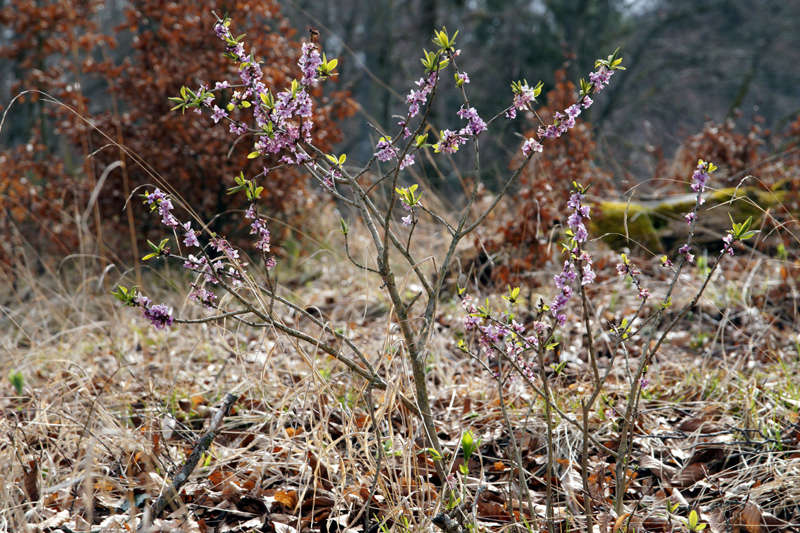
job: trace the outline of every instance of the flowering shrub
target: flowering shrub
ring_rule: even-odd
[[[574,180],[585,182],[591,181],[593,192],[601,195],[611,189],[610,174],[593,163],[596,147],[591,124],[577,120],[568,135],[559,135],[551,139],[547,150],[538,157],[532,158],[521,174],[517,191],[509,200],[509,210],[498,222],[499,228],[486,228],[476,244],[486,249],[493,257],[495,266],[492,270],[493,279],[502,284],[524,282],[525,277],[552,258],[554,249],[550,244],[552,230],[559,223],[566,223],[559,207],[565,203],[570,194],[570,183]],[[536,115],[527,110],[525,120],[550,122],[556,120],[557,115],[577,118],[585,108],[576,101],[576,85],[566,78],[566,71],[561,69],[555,72],[555,87],[545,95],[547,104],[536,110]],[[522,151],[511,164],[516,166],[529,150],[540,151],[544,149],[535,136],[540,125],[525,134]],[[555,135],[559,131],[551,128],[551,134]]]
[[[213,33],[224,42],[226,55],[238,68],[238,80],[222,80],[193,90],[185,87],[171,99],[174,111],[198,111],[235,136],[248,135],[248,158],[307,171],[330,195],[352,208],[372,239],[373,260],[360,264],[349,254],[349,224],[341,220],[345,251],[355,267],[373,275],[391,299],[413,377],[413,398],[400,393],[401,400],[420,417],[439,481],[448,493],[448,516],[434,518],[434,524],[466,519],[444,462],[446,452],[439,440],[428,396],[425,363],[443,282],[459,242],[482,224],[532,159],[575,128],[581,115],[609,83],[615,71],[623,68],[616,53],[597,61],[587,80],[581,80],[577,97],[544,120],[522,142],[520,159],[491,205],[482,210],[473,209],[477,183],[456,221],[428,208],[418,183],[406,184],[404,171],[421,151],[444,156],[466,147],[474,149],[476,174],[480,163],[479,139],[498,120],[510,120],[533,109],[542,87],[523,80],[511,83],[510,104],[486,120],[468,102],[469,75],[460,69],[456,37],[443,29],[434,34],[435,51],[424,51],[422,76],[406,96],[407,107],[393,135],[382,134],[370,159],[360,167],[349,165],[346,154],[327,153],[315,144],[316,112],[310,91],[335,74],[337,59],[328,59],[316,42],[303,43],[295,77],[282,85],[267,85],[261,65],[226,18],[216,22]],[[733,225],[722,240],[722,249],[692,301],[677,312],[677,318],[665,315],[682,269],[694,260],[692,249],[698,209],[716,165],[699,160],[689,185],[696,195],[693,209],[685,215],[689,235],[677,258],[662,258],[673,279],[659,305],[646,316],[651,295],[633,261],[624,254],[616,268],[620,277],[632,280],[641,303],[635,315],[611,326],[612,357],[641,342],[639,364],[630,377],[630,387],[618,450],[610,450],[589,433],[587,419],[611,370],[600,373],[594,346],[596,338],[587,290],[598,278],[588,246],[590,210],[585,187],[574,181],[563,211],[563,266],[553,279],[554,295],[547,305],[540,299],[531,319],[518,319],[514,311],[521,289],[509,287],[507,310],[497,313],[488,302],[480,307],[461,289],[465,330],[474,336],[460,341],[460,348],[493,371],[500,389],[511,374],[519,375],[543,399],[547,429],[547,527],[554,531],[552,480],[554,475],[553,412],[582,430],[584,489],[589,495],[587,458],[590,442],[616,457],[616,512],[622,514],[633,422],[642,390],[648,384],[647,367],[672,328],[696,303],[725,255],[734,255],[734,243],[752,238],[751,219]],[[175,237],[148,243],[150,250],[144,260],[177,259],[194,277],[189,297],[213,313],[204,320],[233,319],[254,328],[271,328],[314,345],[366,380],[369,388],[385,389],[388,383],[346,333],[333,329],[318,316],[282,297],[271,271],[276,261],[271,252],[270,231],[258,207],[271,174],[268,169],[251,174],[240,172],[228,193],[243,195],[247,203],[243,218],[253,238],[252,258],[217,232],[211,231],[201,219],[184,219],[183,212],[192,213],[178,196],[158,188],[143,193],[143,201]],[[567,335],[580,326],[588,339],[587,365],[592,373],[592,390],[581,401],[583,422],[554,403],[549,391],[546,361],[558,346],[557,336]],[[452,79],[465,100],[454,116],[461,121],[460,127],[442,129],[429,140],[427,114],[438,91],[446,87],[442,71],[450,65],[456,71]],[[444,251],[436,260],[436,269],[422,268],[412,236],[417,223],[437,224],[449,237]],[[114,295],[127,305],[142,308],[143,316],[159,329],[184,321],[164,304],[154,304],[138,289],[119,286]],[[393,259],[405,260],[423,289],[423,310],[414,312],[413,303],[398,287]],[[322,329],[339,341],[335,346],[282,322],[280,309],[293,311],[305,325]],[[571,324],[569,306],[579,300],[581,321]],[[584,500],[589,531],[594,511],[591,497]],[[527,482],[518,454],[521,502]],[[465,456],[474,452],[472,436],[462,438]]]
[[[616,53],[598,61],[588,79],[580,81],[578,100],[557,111],[526,137],[516,169],[510,173],[492,205],[476,212],[477,183],[455,222],[428,208],[417,183],[404,185],[406,168],[413,165],[420,150],[445,156],[467,146],[474,150],[476,174],[480,164],[479,139],[498,120],[511,120],[534,109],[543,84],[530,85],[524,80],[511,83],[510,105],[485,120],[470,103],[467,90],[471,78],[458,66],[457,32],[451,36],[445,28],[434,33],[434,51],[425,50],[421,61],[425,72],[406,96],[407,107],[393,135],[381,135],[371,158],[359,168],[348,165],[347,155],[327,153],[314,142],[318,116],[310,93],[323,81],[335,75],[337,59],[328,59],[315,41],[303,43],[295,77],[283,84],[268,84],[259,61],[248,49],[243,38],[234,33],[227,17],[216,22],[213,33],[225,44],[225,55],[238,67],[238,80],[222,80],[193,89],[182,87],[178,96],[171,97],[174,111],[194,111],[208,115],[215,128],[224,128],[235,136],[247,135],[248,160],[264,162],[264,171],[240,172],[229,192],[243,194],[248,204],[243,217],[249,224],[257,258],[250,258],[219,233],[211,231],[201,219],[183,220],[176,208],[189,206],[176,195],[158,188],[143,193],[143,201],[176,238],[148,242],[150,249],[144,260],[175,259],[196,276],[189,297],[215,313],[205,320],[232,318],[254,327],[269,327],[317,346],[366,380],[371,388],[386,388],[387,382],[343,331],[333,330],[315,315],[281,296],[271,272],[276,260],[270,251],[270,232],[258,206],[271,176],[269,164],[305,170],[337,200],[354,209],[371,236],[374,258],[367,264],[358,263],[349,253],[347,221],[340,221],[346,253],[356,268],[367,271],[378,279],[392,302],[413,376],[413,399],[402,395],[402,400],[421,417],[440,483],[448,479],[430,405],[425,374],[427,347],[445,277],[459,242],[482,224],[531,159],[575,127],[581,114],[608,84],[615,71],[623,68]],[[567,258],[562,273],[556,279],[559,291],[550,306],[551,326],[537,320],[534,335],[526,337],[527,344],[541,346],[550,330],[566,321],[565,309],[577,279],[580,287],[593,283],[595,275],[591,258],[583,249],[588,234],[585,223],[591,216],[582,187],[576,185],[569,202]],[[454,129],[443,128],[430,139],[428,113],[438,91],[445,89],[448,77],[441,75],[450,65],[455,71],[451,82],[463,97],[463,105],[455,114],[462,124]],[[423,268],[416,256],[412,232],[424,220],[440,226],[450,237],[444,252],[435,262],[435,269]],[[119,286],[114,295],[125,304],[139,308],[156,329],[183,322],[165,304],[154,304],[136,288]],[[521,336],[525,326],[512,320],[510,330],[498,323],[471,324],[481,330],[485,345],[506,341],[507,352],[521,366],[523,349],[513,335]],[[423,289],[423,310],[415,311],[398,286],[392,256],[408,263]],[[343,348],[323,343],[316,337],[286,325],[278,316],[279,307],[297,313],[308,326],[321,328],[335,337]],[[230,294],[223,308],[220,293]],[[486,321],[490,315],[488,308],[480,316]]]

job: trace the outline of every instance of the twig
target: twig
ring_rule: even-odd
[[[220,408],[213,416],[207,432],[198,440],[185,463],[179,472],[174,478],[172,484],[161,494],[156,502],[142,520],[138,530],[146,530],[150,527],[152,520],[156,519],[174,499],[193,471],[202,456],[210,446],[217,434],[224,418],[239,397],[227,392]]]

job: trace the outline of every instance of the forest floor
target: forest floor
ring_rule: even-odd
[[[353,274],[340,254],[327,245],[317,253],[282,260],[285,294],[347,333],[390,384],[386,390],[368,389],[363,381],[314,346],[229,321],[152,330],[137,310],[123,307],[109,295],[118,271],[80,264],[17,280],[17,289],[4,294],[0,330],[0,407],[0,531],[134,531],[145,512],[181,469],[228,392],[238,397],[175,502],[156,519],[152,531],[371,531],[435,531],[432,519],[448,506],[417,416],[399,398],[413,390],[410,370],[388,301],[368,274]],[[585,523],[582,465],[586,465],[596,531],[686,531],[691,510],[711,532],[800,530],[800,347],[797,280],[800,264],[741,249],[712,279],[697,307],[681,321],[649,367],[635,426],[621,516],[614,513],[615,458],[591,442],[587,461],[581,463],[583,433],[560,415],[552,420],[555,472],[551,480],[556,531],[579,531]],[[543,401],[521,378],[499,385],[484,363],[458,350],[465,316],[453,291],[438,305],[438,328],[430,342],[428,376],[434,415],[460,509],[478,531],[543,531],[547,487],[546,428]],[[580,322],[571,317],[546,370],[553,401],[566,414],[580,421],[580,403],[592,386]],[[588,419],[589,431],[608,450],[616,450],[633,372],[638,361],[636,348],[612,360],[602,346],[597,355],[601,372],[613,363],[607,383]],[[593,250],[598,278],[593,289],[593,326],[600,344],[609,323],[631,315],[639,301],[615,272],[618,256],[598,243]],[[183,317],[202,317],[203,310],[175,293],[187,280],[173,267],[146,272],[144,285],[155,302],[161,296]],[[552,262],[522,291],[529,302],[552,299],[552,275],[560,269]],[[669,282],[656,261],[634,259],[646,275],[656,302]],[[684,271],[674,305],[689,301],[702,281],[700,267]],[[464,473],[460,473],[462,436],[469,430],[479,444]],[[502,306],[505,287],[469,289],[474,297]],[[515,446],[521,457],[530,494],[520,502]],[[286,323],[299,326],[297,317],[285,316]]]

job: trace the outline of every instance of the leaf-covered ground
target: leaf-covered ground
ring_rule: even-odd
[[[251,331],[234,322],[179,326],[157,333],[133,310],[116,305],[108,295],[116,272],[78,263],[33,277],[29,268],[2,296],[0,384],[0,531],[135,531],[144,513],[178,473],[228,391],[239,397],[177,499],[155,522],[152,531],[434,531],[433,518],[447,506],[419,421],[400,397],[412,397],[411,373],[386,299],[366,273],[354,274],[332,244],[307,257],[284,260],[285,294],[348,333],[391,384],[387,390],[372,390],[327,355],[268,330]],[[588,474],[596,531],[684,531],[692,509],[709,531],[788,531],[800,527],[800,342],[797,313],[799,264],[744,250],[713,278],[701,302],[679,325],[648,370],[628,472],[624,515],[614,514],[615,460],[592,443],[589,448]],[[454,486],[463,513],[482,531],[542,531],[547,486],[544,411],[541,398],[520,378],[499,387],[484,362],[470,358],[456,347],[464,336],[463,313],[457,298],[451,293],[439,306],[438,329],[431,340],[428,373],[437,428],[453,474],[446,482]],[[582,434],[573,423],[554,417],[555,473],[552,480],[557,531],[577,531],[585,524],[581,462]],[[580,402],[590,388],[584,337],[578,324],[565,330],[548,365],[548,381],[557,406],[579,420]],[[615,357],[607,385],[588,421],[592,435],[611,451],[617,448],[621,419],[637,354]],[[598,280],[593,290],[593,326],[600,334],[639,304],[635,294],[615,274],[616,255],[598,247],[594,252]],[[203,311],[168,290],[185,282],[173,268],[150,272],[144,280],[152,295],[166,298],[182,317],[202,317]],[[655,261],[636,259],[655,297],[663,293],[667,280]],[[528,301],[551,298],[553,266],[533,277],[539,284],[522,290]],[[675,304],[689,300],[701,281],[699,268],[683,274]],[[479,449],[470,459],[466,476],[459,472],[462,434],[471,431]],[[520,503],[515,446],[528,476],[529,497]],[[499,289],[471,287],[472,295],[503,305]],[[601,371],[611,362],[600,336],[599,357]],[[308,328],[287,314],[286,324]],[[326,333],[309,330],[323,340],[333,342]]]

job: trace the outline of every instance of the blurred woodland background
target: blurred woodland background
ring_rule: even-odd
[[[665,192],[673,179],[685,180],[699,155],[717,162],[734,184],[746,172],[797,191],[797,141],[800,130],[800,2],[725,0],[360,0],[260,0],[176,2],[153,0],[3,0],[0,12],[0,99],[4,106],[22,90],[41,90],[71,107],[59,106],[40,93],[29,92],[10,109],[0,136],[0,232],[11,237],[0,242],[0,258],[7,266],[20,247],[63,254],[80,251],[131,262],[153,223],[136,200],[123,209],[126,198],[141,185],[152,182],[147,172],[160,172],[205,218],[221,212],[211,227],[231,233],[238,231],[225,190],[242,167],[247,175],[261,169],[243,157],[246,142],[235,145],[226,130],[199,116],[170,113],[168,99],[183,86],[233,78],[234,73],[211,29],[216,14],[228,14],[265,63],[267,82],[282,86],[293,74],[300,44],[310,25],[318,29],[328,57],[340,57],[338,81],[315,95],[322,113],[317,141],[322,149],[348,153],[353,160],[367,160],[381,131],[393,132],[407,92],[422,71],[418,59],[435,26],[459,30],[460,68],[470,74],[469,99],[483,116],[491,116],[509,104],[511,80],[545,81],[542,115],[574,97],[574,81],[592,69],[594,59],[621,47],[628,71],[616,80],[575,131],[537,161],[523,177],[512,214],[484,236],[490,248],[536,243],[527,221],[534,219],[546,229],[556,216],[546,206],[561,197],[572,179],[595,182],[597,190],[621,195],[633,185],[644,182],[637,196]],[[482,145],[483,180],[490,191],[519,149],[521,134],[537,128],[532,116],[523,120],[502,121]],[[321,199],[296,172],[275,172],[266,187],[266,204],[276,218],[292,221]],[[458,202],[461,180],[457,168],[435,168],[423,162],[414,170],[427,176],[432,186]],[[447,127],[460,103],[450,94],[438,100],[432,123]],[[111,143],[125,144],[149,170],[142,169]],[[532,259],[522,257],[519,267],[529,266]]]

